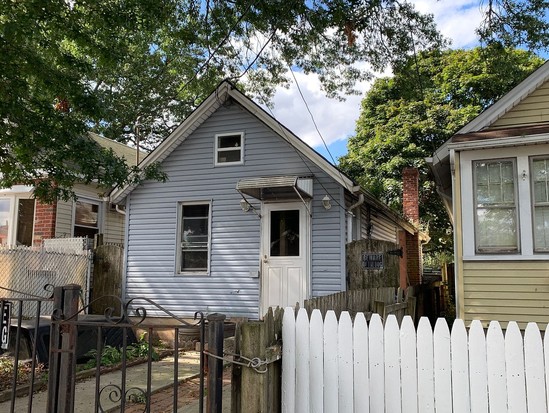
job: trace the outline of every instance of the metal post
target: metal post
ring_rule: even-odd
[[[63,323],[63,320],[77,321],[77,317],[81,287],[75,284],[71,284],[54,290],[55,313],[52,318],[50,349],[50,360],[55,362],[50,363],[50,372],[48,394],[48,413],[72,413],[74,410],[76,367],[77,323]],[[56,376],[57,380],[52,380],[52,373]]]
[[[57,318],[61,316],[60,313],[63,307],[63,287],[54,287],[53,300],[54,312],[52,316],[52,320],[50,330],[50,337],[48,375],[48,389],[47,412],[50,413],[55,413],[57,410],[57,396],[59,393],[59,377],[60,355],[58,350],[60,347],[60,325],[56,322]]]
[[[222,413],[223,371],[223,360],[215,357],[209,356],[208,360],[207,395],[207,413]],[[222,358],[223,354],[224,326],[224,322],[227,317],[223,314],[214,313],[207,316],[208,324],[208,352],[213,355]]]

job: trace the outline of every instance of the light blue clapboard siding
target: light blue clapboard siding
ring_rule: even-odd
[[[170,179],[166,183],[146,182],[134,190],[128,198],[127,217],[128,240],[126,269],[127,273],[126,297],[130,298],[144,295],[181,316],[191,316],[196,310],[208,313],[218,311],[233,316],[258,317],[259,305],[260,279],[256,276],[260,268],[260,219],[252,212],[244,213],[238,204],[242,196],[235,190],[238,179],[264,176],[285,175],[315,176],[312,206],[312,278],[311,287],[313,296],[324,295],[344,289],[345,276],[344,250],[345,212],[337,204],[344,205],[344,190],[333,180],[277,135],[240,106],[234,104],[220,108],[165,159],[162,166]],[[211,202],[211,259],[209,276],[176,274],[176,242],[178,202],[197,201]],[[223,166],[214,167],[214,135],[229,132],[244,132],[245,161],[243,165]],[[327,211],[322,206],[321,200],[327,192],[333,200],[333,208]],[[253,205],[260,209],[259,201],[251,199]]]

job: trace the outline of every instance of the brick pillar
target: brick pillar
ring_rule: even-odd
[[[55,231],[57,203],[47,204],[42,203],[38,200],[36,200],[34,224],[33,239],[33,245],[40,245],[43,239],[55,238]]]
[[[415,168],[405,168],[403,171],[403,190],[402,194],[403,202],[403,214],[417,226],[419,223],[419,171]],[[416,285],[421,283],[422,261],[422,254],[421,245],[418,231],[414,234],[406,233],[406,238],[407,276],[409,285]]]

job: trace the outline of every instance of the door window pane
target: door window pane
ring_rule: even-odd
[[[10,200],[8,199],[0,199],[0,245],[4,245],[8,244],[8,238],[9,226],[10,226],[9,222]]]
[[[270,254],[272,256],[299,256],[300,254],[299,240],[300,236],[300,229],[299,210],[288,210],[284,211],[271,211]]]

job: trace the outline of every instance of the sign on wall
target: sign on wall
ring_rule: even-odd
[[[1,316],[0,339],[1,337],[0,345],[0,349],[7,350],[9,346],[10,322],[10,317],[11,313],[12,303],[8,301],[1,301]]]
[[[362,268],[369,270],[380,270],[384,269],[384,262],[383,253],[368,253],[364,252],[362,255]]]

